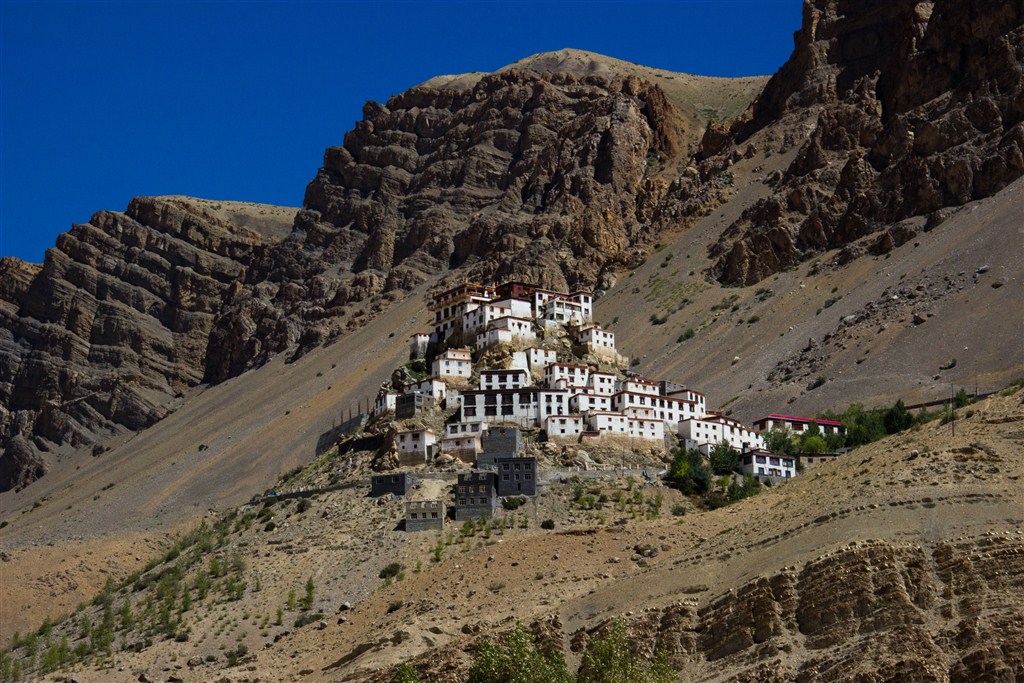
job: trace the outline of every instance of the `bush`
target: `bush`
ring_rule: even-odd
[[[681,343],[687,341],[695,336],[695,331],[691,328],[689,328],[679,335],[676,341],[677,343]]]
[[[303,612],[294,620],[294,627],[298,628],[323,619],[324,615],[321,613]]]
[[[415,668],[408,664],[401,664],[398,668],[393,679],[393,683],[424,683]]]
[[[527,502],[526,497],[510,497],[502,499],[502,507],[507,510],[516,510]]]
[[[224,653],[229,666],[235,666],[239,661],[243,657],[248,653],[248,647],[244,644],[240,644],[235,648]]]
[[[396,562],[392,562],[382,569],[379,573],[379,578],[384,579],[395,578],[402,571],[402,565]]]
[[[297,507],[297,512],[300,513],[304,512],[310,508],[311,504],[310,500],[307,498],[303,498],[298,501]]]
[[[554,529],[555,523],[553,519],[547,519],[542,521],[540,525],[542,529],[549,530]]]

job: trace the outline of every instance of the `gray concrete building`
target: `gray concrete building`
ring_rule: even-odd
[[[492,518],[496,509],[498,500],[497,487],[497,474],[493,471],[482,471],[478,470],[467,473],[460,473],[455,488],[455,496],[454,515],[456,521],[463,521],[471,519]]]
[[[424,501],[411,501],[406,504],[405,525],[405,531],[410,532],[432,530],[443,530],[446,514],[446,507],[444,501],[432,500]]]
[[[378,497],[389,493],[399,496],[404,496],[415,482],[415,478],[411,474],[404,472],[375,475],[371,476],[370,493],[370,497]]]

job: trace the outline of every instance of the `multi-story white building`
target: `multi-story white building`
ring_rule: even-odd
[[[631,375],[621,380],[618,384],[617,391],[650,395],[659,395],[660,393],[658,382],[636,375]]]
[[[617,379],[615,373],[599,372],[593,372],[588,375],[587,387],[591,393],[610,396],[616,392]]]
[[[590,411],[609,412],[612,410],[611,396],[598,394],[586,391],[571,395],[569,402],[569,413],[584,414]]]
[[[577,334],[577,343],[586,347],[589,352],[594,353],[606,353],[615,354],[616,352],[614,333],[603,330],[598,324],[590,324],[581,328]]]
[[[602,412],[592,411],[587,416],[587,423],[591,431],[606,433],[613,435],[629,436],[629,418],[620,413],[614,412]]]
[[[443,341],[456,329],[460,328],[466,312],[491,301],[495,295],[495,288],[473,283],[466,283],[434,295],[429,308],[434,314],[434,331],[433,336],[439,341]]]
[[[410,359],[423,358],[426,354],[429,346],[430,338],[430,334],[421,332],[411,335],[409,339],[410,351]]]
[[[481,370],[479,378],[479,386],[480,390],[514,389],[525,387],[530,384],[529,374],[525,370],[517,369],[493,369],[491,370]]]
[[[422,380],[416,381],[405,385],[403,393],[408,394],[418,393],[430,396],[434,399],[439,402],[445,398],[447,390],[447,384],[437,377],[429,377]]]
[[[416,464],[424,462],[433,457],[437,439],[435,433],[429,429],[396,432],[394,444],[399,456],[399,461],[403,464]]]
[[[382,415],[389,411],[393,412],[395,409],[398,393],[394,392],[388,392],[379,394],[375,400],[374,409],[374,415],[377,416]]]
[[[579,415],[571,415],[549,415],[544,422],[545,433],[549,439],[569,439],[576,440],[585,428],[583,417]]]
[[[753,422],[754,429],[762,434],[772,429],[787,428],[797,434],[801,434],[810,427],[810,423],[816,423],[823,434],[841,432],[844,427],[841,422],[831,420],[783,415],[773,413]]]
[[[544,387],[551,388],[586,387],[589,373],[587,366],[561,363],[552,363],[544,368]],[[561,386],[557,385],[561,381]]]
[[[506,316],[490,321],[484,331],[479,332],[476,336],[476,347],[480,349],[487,348],[504,343],[509,344],[516,340],[531,341],[536,339],[536,334],[533,328],[533,322],[527,319]]]
[[[471,351],[467,349],[448,349],[436,357],[432,363],[432,373],[435,377],[442,378],[450,377],[468,379],[472,373]]]
[[[474,334],[486,329],[488,324],[499,318],[512,316],[512,308],[507,306],[503,306],[493,303],[482,303],[477,306],[466,311],[463,316],[462,325],[463,331],[468,334]]]
[[[538,392],[538,418],[542,423],[548,416],[555,415],[565,415],[569,413],[569,401],[572,395],[569,391],[561,389],[540,389]]]
[[[475,460],[475,456],[481,452],[481,433],[486,430],[486,423],[466,423],[446,423],[444,437],[441,442],[441,452],[450,455],[471,461]]]
[[[554,298],[544,304],[538,317],[550,327],[557,325],[581,325],[589,321],[581,304],[566,298]]]
[[[796,475],[796,458],[791,456],[780,456],[763,449],[755,449],[744,452],[741,457],[740,469],[743,473],[760,477],[765,476],[780,479],[787,479]]]
[[[553,363],[557,363],[557,353],[552,349],[547,349],[539,347],[531,347],[526,350],[528,366],[531,372],[535,372],[542,373],[545,367]]]
[[[763,438],[755,431],[717,412],[712,412],[701,418],[686,419],[679,422],[678,434],[682,438],[689,439],[697,443],[697,449],[708,456],[716,444],[724,441],[739,451],[764,448]]]
[[[665,426],[663,421],[657,418],[651,419],[639,417],[630,417],[628,420],[629,437],[660,442],[664,442],[664,430]]]
[[[511,311],[510,315],[513,317],[528,319],[532,320],[535,317],[531,301],[514,297],[503,297],[494,301],[494,305],[506,308]]]
[[[462,395],[462,422],[486,422],[490,424],[505,423],[513,423],[525,426],[539,426],[538,399],[538,390],[534,388],[519,389],[466,391]]]
[[[657,418],[665,422],[669,429],[675,429],[681,420],[694,418],[703,413],[698,411],[697,404],[681,399],[663,396],[656,394],[621,391],[612,396],[612,409],[621,412],[639,417]]]

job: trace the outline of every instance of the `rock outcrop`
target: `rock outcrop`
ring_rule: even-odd
[[[745,211],[713,248],[713,275],[726,284],[751,284],[811,256],[879,232],[871,250],[885,253],[913,236],[884,233],[887,227],[909,216],[932,215],[929,228],[942,221],[940,210],[992,195],[1024,173],[1024,12],[1019,4],[990,0],[972,3],[916,1],[853,3],[837,0],[816,0],[805,4],[803,24],[793,54],[740,121],[724,136],[712,130],[704,138],[704,155],[727,154],[738,145],[776,150],[795,144],[806,128],[811,130],[771,194]]]
[[[40,476],[47,469],[43,454],[63,444],[78,448],[115,433],[143,428],[165,416],[174,397],[202,382],[213,320],[229,287],[255,258],[285,235],[295,210],[251,204],[206,202],[187,198],[134,198],[125,213],[102,211],[60,236],[41,266],[3,258],[0,268],[0,491],[25,484]]]
[[[388,300],[437,273],[465,266],[470,276],[487,280],[516,277],[552,286],[599,286],[607,273],[641,256],[638,248],[657,235],[656,206],[669,187],[653,167],[682,154],[683,119],[658,86],[634,76],[612,79],[515,70],[482,76],[467,88],[418,86],[383,103],[367,103],[363,119],[346,136],[344,145],[326,150],[323,167],[309,185],[292,236],[248,273],[245,287],[234,293],[228,310],[218,322],[216,336],[226,355],[211,364],[210,377],[223,378],[274,353],[325,341],[342,333],[353,319],[386,305]]]

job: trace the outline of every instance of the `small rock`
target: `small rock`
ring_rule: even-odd
[[[927,321],[926,317],[919,313],[915,312],[913,315],[913,324],[918,325],[922,324]]]
[[[318,623],[317,629],[318,627],[318,630],[322,630],[326,629],[328,625],[326,621],[322,620]]]
[[[339,611],[346,611],[351,609],[352,607],[351,603],[346,601],[346,602],[341,603],[339,607]]]
[[[187,661],[187,665],[192,668],[203,665],[203,660],[201,656],[196,656],[191,658]]]
[[[987,265],[980,266],[976,271],[977,274],[983,274],[988,272],[990,268],[990,266],[986,264]]]
[[[343,616],[340,616],[337,620],[337,624],[343,624],[347,622],[347,617]]]

